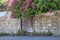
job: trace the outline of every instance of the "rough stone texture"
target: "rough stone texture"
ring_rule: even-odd
[[[22,26],[22,30],[25,30],[29,32],[34,32],[32,31],[41,32],[46,32],[50,31],[55,35],[60,35],[60,12],[58,11],[59,12],[50,13],[52,14],[46,13],[47,14],[44,13],[41,15],[30,16],[22,18],[22,25],[21,23],[21,19],[6,19],[6,18],[8,15],[0,18],[0,32],[12,33],[16,33],[20,28],[21,31],[21,24]]]
[[[18,19],[0,19],[0,32],[7,33],[16,33],[20,28],[20,20]]]
[[[33,18],[33,23],[34,31],[39,32],[46,32],[50,31],[55,35],[60,35],[60,12],[58,11],[59,12],[55,12],[51,14],[51,15],[47,13],[48,14],[44,14],[44,13],[41,15],[35,15]]]

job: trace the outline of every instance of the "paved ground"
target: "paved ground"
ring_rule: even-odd
[[[2,36],[1,35],[0,40],[60,40],[60,37],[58,36],[54,36],[56,37],[53,36],[48,37],[50,36],[43,36],[45,37],[41,36],[36,36],[38,37],[34,36],[17,36],[19,37],[15,36]]]

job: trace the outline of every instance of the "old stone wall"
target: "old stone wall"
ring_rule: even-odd
[[[46,14],[44,13],[41,15],[35,15],[33,18],[33,23],[34,31],[39,32],[46,32],[50,31],[55,35],[60,35],[60,12],[53,12],[55,13],[51,13],[51,15],[47,13]]]
[[[21,24],[22,26],[22,30],[25,30],[29,32],[34,32],[32,31],[41,32],[46,32],[50,31],[55,35],[60,35],[60,12],[58,11],[59,12],[54,12],[50,14],[48,13],[45,14],[45,13],[33,16],[30,16],[22,18],[22,25],[21,23],[21,19],[6,19],[3,17],[4,18],[0,18],[0,32],[11,33],[15,33],[20,29],[21,31]]]
[[[19,30],[21,26],[20,25],[20,19],[0,19],[0,32],[7,33],[15,33]]]

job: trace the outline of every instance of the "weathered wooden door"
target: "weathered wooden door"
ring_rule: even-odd
[[[25,30],[29,32],[33,32],[33,17],[31,16],[27,16],[29,17],[24,17],[22,20],[22,30]]]

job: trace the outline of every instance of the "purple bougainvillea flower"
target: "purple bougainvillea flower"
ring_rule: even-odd
[[[9,8],[8,4],[10,0],[8,0],[6,3],[6,11],[10,10],[9,9]]]
[[[25,0],[25,2],[29,2],[29,0]]]
[[[6,10],[8,11],[11,6],[13,7],[13,5],[18,1],[16,0],[7,0],[6,5]]]
[[[34,5],[32,4],[30,4],[30,6],[33,10],[34,9]]]
[[[12,4],[12,7],[17,1],[18,0],[13,0],[11,4]]]
[[[28,12],[27,11],[28,7],[32,7],[30,8],[34,9],[34,5],[32,4],[32,0],[24,0],[24,2],[19,3],[21,4],[20,9],[22,10],[22,14],[23,12],[24,14]],[[6,10],[8,11],[11,7],[12,15],[11,13],[12,17],[11,15],[12,18],[14,16],[15,18],[14,10],[14,6],[17,1],[20,1],[18,0],[8,0],[6,6]],[[10,7],[9,5],[10,3]]]
[[[28,0],[31,2],[32,2],[32,0]]]
[[[7,13],[8,11],[12,6],[12,10],[10,11],[12,11],[11,16],[8,17],[12,18],[16,17],[16,15],[14,13],[14,8],[13,10],[14,4],[18,1],[16,0],[7,0],[6,5],[6,9]]]

